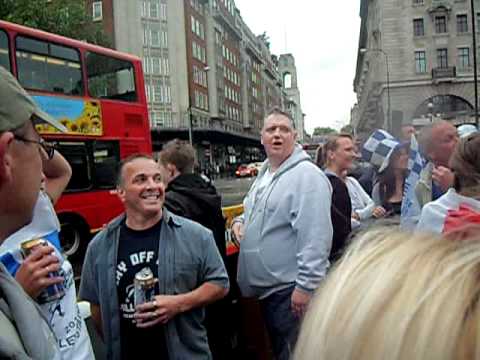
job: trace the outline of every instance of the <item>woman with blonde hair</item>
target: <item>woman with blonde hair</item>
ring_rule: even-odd
[[[305,317],[293,359],[299,360],[403,360],[430,359],[435,360],[480,359],[480,281],[480,237],[477,231],[475,239],[456,241],[429,234],[392,232],[385,229],[378,229],[362,236],[353,243],[318,290]]]

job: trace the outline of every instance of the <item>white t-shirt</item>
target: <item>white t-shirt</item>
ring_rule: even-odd
[[[419,222],[416,229],[422,231],[427,231],[442,234],[449,211],[458,210],[462,206],[466,207],[476,212],[480,212],[480,201],[473,198],[463,196],[459,194],[451,187],[446,193],[436,200],[426,204],[422,210]]]
[[[50,200],[47,194],[40,192],[34,211],[34,216],[32,222],[7,238],[0,247],[0,258],[13,277],[23,259],[20,249],[20,244],[25,241],[40,237],[48,241],[55,248],[55,252],[61,262],[60,275],[64,277],[64,288],[65,294],[61,299],[40,305],[43,312],[58,340],[58,344],[61,350],[63,359],[87,360],[95,358],[85,323],[78,308],[73,269],[69,261],[62,256],[58,234],[61,227]]]
[[[360,220],[364,220],[371,217],[375,206],[374,202],[361,186],[361,185],[355,178],[347,176],[345,181],[351,201],[352,211],[358,214]]]

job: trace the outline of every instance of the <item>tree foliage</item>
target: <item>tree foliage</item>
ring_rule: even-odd
[[[110,46],[109,42],[99,25],[92,22],[90,17],[87,13],[84,1],[78,0],[53,0],[49,1],[45,0],[0,0],[0,19],[34,28],[76,39],[104,46]]]
[[[343,126],[340,131],[343,133],[352,134],[353,136],[353,130],[354,130],[352,126],[353,125],[348,124],[344,126]]]
[[[321,135],[325,135],[332,134],[338,132],[334,129],[329,127],[316,127],[314,130],[313,134],[314,136]]]

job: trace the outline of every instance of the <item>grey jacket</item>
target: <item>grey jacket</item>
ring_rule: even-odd
[[[192,221],[175,215],[163,209],[163,223],[161,229],[158,256],[159,267],[158,272],[160,294],[171,295],[186,293],[197,288],[207,281],[225,288],[229,287],[228,277],[223,263],[214,241],[211,231]],[[115,219],[91,241],[88,247],[83,267],[79,294],[80,298],[100,306],[103,330],[108,359],[119,359],[121,347],[119,305],[116,284],[116,271],[118,247],[121,224],[126,215],[122,215]],[[197,308],[178,315],[165,325],[165,337],[170,359],[184,360],[197,359],[211,359],[204,322],[204,308]],[[156,344],[152,344],[153,352]]]
[[[244,201],[244,214],[234,221],[243,221],[245,228],[245,234],[241,244],[237,279],[243,295],[264,298],[277,291],[295,284],[298,288],[312,293],[326,274],[329,264],[328,258],[330,253],[332,242],[331,204],[332,192],[330,182],[323,172],[313,163],[305,151],[297,145],[292,154],[275,173],[269,185],[259,192],[259,186],[268,169],[268,161],[264,163],[257,178]]]
[[[11,276],[0,261],[0,359],[33,359],[46,360],[61,359],[60,349],[58,348],[57,341],[46,320],[41,313],[40,308],[36,305]]]

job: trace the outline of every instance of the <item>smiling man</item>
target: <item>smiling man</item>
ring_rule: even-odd
[[[211,232],[199,224],[173,214],[164,209],[165,189],[159,166],[150,156],[140,154],[129,157],[122,161],[119,172],[118,194],[125,207],[125,214],[114,220],[92,240],[88,247],[83,267],[79,297],[90,302],[92,317],[107,346],[107,358],[114,359],[151,358],[153,353],[157,359],[211,359],[204,324],[204,306],[225,296],[229,286],[227,274]],[[158,279],[153,300],[135,306],[135,276],[146,271]]]
[[[300,320],[313,293],[324,277],[329,266],[329,257],[332,241],[332,227],[330,211],[332,191],[329,181],[322,171],[313,163],[307,153],[295,145],[296,135],[292,120],[288,114],[279,109],[273,109],[265,119],[261,137],[268,159],[263,165],[257,178],[244,201],[244,214],[234,220],[232,231],[240,243],[238,282],[244,296],[259,298],[263,316],[273,347],[276,360],[289,359],[295,343]]]

